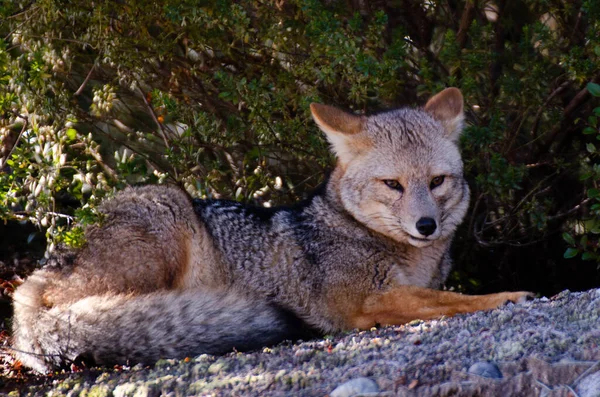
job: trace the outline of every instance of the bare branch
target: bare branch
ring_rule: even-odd
[[[83,91],[89,80],[96,66],[96,62],[95,62],[90,69],[90,70],[87,75],[83,82],[76,92],[73,94],[76,96],[80,95]]]
[[[139,83],[138,82],[137,86],[143,101],[147,108],[151,116],[158,127],[159,131],[160,132],[164,142],[165,146],[167,150],[170,146],[169,142],[165,133],[163,125],[159,122],[155,112],[154,111],[140,87]]]

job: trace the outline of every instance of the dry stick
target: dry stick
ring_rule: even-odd
[[[167,138],[162,125],[158,120],[158,119],[152,107],[148,101],[147,100],[145,95],[140,87],[139,82],[137,85],[143,101],[145,104],[151,116],[158,127],[159,130],[163,139],[166,149],[168,149],[170,145]]]
[[[482,200],[483,200],[484,196],[483,194],[480,194],[476,200],[475,200],[471,213],[468,229],[469,233],[473,234],[475,231],[474,225],[477,211]]]
[[[492,228],[508,219],[517,215],[517,211],[521,206],[525,204],[526,200],[532,196],[536,196],[543,193],[547,192],[550,188],[550,187],[541,188],[545,183],[548,180],[558,175],[559,174],[551,174],[540,182],[515,205],[509,212],[509,213],[494,220],[489,222],[486,222],[485,226],[480,227],[482,231]],[[555,214],[557,215],[547,217],[547,219],[554,219],[562,216],[567,215],[575,211],[578,207],[582,205],[586,202],[585,200],[578,204],[576,209],[572,209],[567,212],[563,213]]]
[[[130,114],[133,114],[134,112],[131,108],[128,103],[128,101],[125,101],[121,100],[121,104],[128,110]],[[152,128],[152,125],[146,122],[145,120],[141,119],[140,118],[139,122],[143,123],[144,126],[150,128]],[[126,126],[128,128],[132,130],[133,132],[133,128]],[[111,119],[113,120],[113,121],[118,119],[115,118]],[[125,125],[124,122],[123,125]]]
[[[30,1],[28,4],[23,7],[22,8],[20,11],[18,11],[15,13],[6,17],[6,19],[11,19],[16,18],[30,11],[31,6],[36,2],[34,1]]]
[[[4,40],[7,41],[10,36],[24,25],[41,9],[37,8],[32,11],[32,13],[25,20],[14,28],[5,36]],[[21,14],[29,12],[29,8],[25,10],[21,13],[15,16],[17,16]],[[12,17],[8,17],[5,19],[9,19]]]
[[[88,46],[93,49],[97,49],[97,47],[96,47],[91,44],[81,40],[72,39],[57,37],[48,36],[36,35],[32,35],[28,37],[41,39],[43,40],[60,41],[73,43],[82,45],[84,48]]]
[[[593,199],[589,198],[586,198],[572,208],[566,211],[552,216],[549,216],[545,219],[552,220],[559,219],[569,215],[579,210]]]
[[[524,110],[523,115],[520,122],[515,131],[511,135],[508,143],[505,145],[506,149],[502,149],[502,153],[506,155],[507,154],[509,153],[524,124],[527,118],[528,117],[526,117],[528,113],[530,108],[529,107]]]
[[[525,247],[534,245],[546,240],[546,239],[543,235],[541,238],[526,242],[523,243],[519,241],[489,240],[484,240],[482,236],[483,231],[476,227],[473,234],[478,244],[484,247],[510,246],[513,247]]]
[[[545,177],[522,198],[510,211],[509,216],[516,215],[517,211],[531,196],[535,196],[545,191],[546,191],[547,187],[542,187],[546,182],[555,177],[560,176],[560,172],[556,172],[549,175]]]
[[[582,10],[583,6],[580,6],[579,12],[578,12],[576,21],[571,31],[571,37],[569,38],[569,42],[572,43],[575,41],[575,37],[578,32],[581,22],[583,14]]]
[[[118,178],[117,173],[104,162],[100,153],[99,153],[94,150],[87,150],[88,154],[94,158],[95,160],[109,177],[114,181],[117,182]],[[104,133],[101,129],[94,124],[92,124],[93,128],[95,128],[99,130]],[[70,147],[75,147],[74,145],[70,145]]]
[[[585,87],[572,99],[565,109],[563,113],[564,116],[567,117],[572,113],[574,112],[574,110],[584,102],[585,102],[590,94],[587,88],[588,87]]]
[[[118,177],[115,171],[106,164],[103,160],[100,154],[95,151],[89,151],[89,153],[102,168],[105,172],[105,173],[109,175],[113,181],[118,182]]]
[[[151,163],[155,168],[160,169],[159,165],[148,156],[141,153],[130,145],[128,145],[126,141],[117,139],[104,131],[99,127],[95,124],[92,124],[92,127],[100,133],[104,135],[112,141],[117,143],[125,147],[143,158]],[[113,180],[118,181],[116,173],[107,165],[102,160],[101,156],[97,155],[96,157],[93,152],[89,154],[94,157],[94,158],[113,179]]]
[[[535,140],[536,137],[540,119],[543,112],[554,97],[561,93],[570,85],[571,81],[565,81],[550,94],[539,108],[534,118],[533,125],[531,133]]]
[[[11,156],[15,149],[21,137],[25,131],[28,125],[28,120],[27,116],[23,116],[19,115],[19,117],[23,118],[24,121],[23,126],[19,134],[12,147],[8,153],[5,159],[8,160]],[[3,166],[4,160],[0,166]]]
[[[74,96],[76,96],[80,95],[83,91],[89,80],[96,66],[96,62],[95,61],[91,68],[83,82],[76,92],[75,91]]]
[[[463,49],[466,44],[468,30],[475,16],[475,6],[474,1],[467,0],[465,7],[463,11],[457,35],[457,41],[459,48]]]
[[[590,94],[586,86],[578,92],[564,109],[563,112],[563,120],[568,119],[574,111],[586,101],[590,98]],[[540,152],[547,152],[556,140],[557,136],[563,131],[561,123],[553,129],[550,133],[545,145],[541,148]],[[600,78],[600,74],[598,74],[592,78],[591,82],[597,82]]]

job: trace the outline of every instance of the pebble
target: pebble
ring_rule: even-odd
[[[372,380],[368,378],[363,377],[359,377],[346,382],[340,385],[336,388],[330,393],[330,397],[350,397],[368,393],[377,393],[379,389],[376,383]]]
[[[483,377],[495,379],[499,379],[504,378],[499,368],[496,363],[490,362],[477,362],[468,369],[468,373],[477,375]]]
[[[600,371],[587,375],[587,376],[579,381],[575,389],[578,396],[583,397],[600,397]]]

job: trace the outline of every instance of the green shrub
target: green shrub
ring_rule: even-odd
[[[596,145],[600,146],[600,143],[588,142],[584,145],[588,155],[582,153],[580,179],[588,188],[586,192],[587,198],[583,201],[589,211],[585,216],[577,218],[571,221],[571,227],[574,231],[565,232],[562,237],[570,246],[564,253],[564,257],[568,259],[575,257],[581,253],[581,259],[594,261],[600,264],[600,250],[599,246],[600,224],[600,187],[598,181],[600,181],[600,150]],[[600,142],[600,106],[593,109],[593,114],[588,117],[587,122],[588,126],[583,129],[583,134],[588,135]],[[600,85],[593,83],[588,83],[587,90],[595,97],[600,97]],[[596,47],[598,55],[600,53],[600,47]]]
[[[596,1],[505,1],[357,2],[303,0],[243,1],[80,1],[47,0],[0,5],[0,130],[1,142],[0,218],[27,220],[45,229],[49,243],[81,244],[81,230],[70,228],[73,220],[83,224],[95,221],[98,201],[129,184],[176,182],[196,197],[225,197],[265,206],[294,201],[319,184],[331,162],[324,140],[310,119],[308,105],[315,100],[362,112],[421,103],[445,86],[459,86],[465,95],[468,123],[462,146],[473,195],[471,212],[457,239],[457,268],[452,281],[466,290],[523,287],[546,291],[598,282],[599,166],[598,99],[594,97],[600,74],[600,4]],[[568,277],[574,272],[585,280],[578,284]],[[478,266],[483,260],[493,266]]]

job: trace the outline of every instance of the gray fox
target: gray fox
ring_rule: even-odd
[[[312,116],[327,138],[338,162],[322,188],[306,201],[290,208],[256,208],[225,200],[193,200],[178,188],[167,186],[129,187],[101,206],[105,221],[86,230],[87,243],[82,249],[57,253],[47,266],[33,273],[14,293],[13,347],[20,362],[42,373],[82,357],[100,364],[153,362],[161,358],[181,358],[205,353],[219,354],[234,350],[251,349],[291,338],[303,327],[325,333],[399,323],[494,308],[508,301],[519,302],[531,295],[523,291],[474,296],[436,290],[447,278],[451,265],[449,249],[454,232],[468,208],[469,190],[463,175],[462,162],[457,143],[463,124],[463,96],[457,88],[449,88],[432,97],[422,109],[403,108],[369,116],[354,115],[323,104],[311,104]]]

